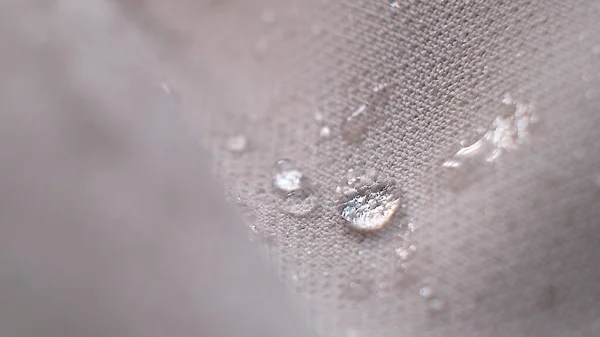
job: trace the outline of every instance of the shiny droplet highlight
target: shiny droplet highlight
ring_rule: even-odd
[[[399,192],[394,181],[381,178],[376,172],[365,172],[357,175],[355,171],[351,171],[338,188],[338,192],[342,195],[340,202],[340,214],[347,222],[351,228],[362,231],[376,231],[386,226],[394,216],[398,210],[401,204]]]
[[[272,171],[273,183],[276,188],[280,190],[285,192],[289,192],[301,189],[304,181],[303,173],[298,169],[295,162],[289,159],[280,159],[274,164]]]
[[[475,142],[459,149],[451,159],[443,163],[443,166],[449,168],[458,168],[470,162],[495,162],[507,151],[515,150],[527,140],[531,124],[535,123],[537,119],[533,114],[531,105],[516,101],[509,95],[506,95],[502,103],[501,109],[504,110],[499,116],[495,118],[488,130]]]
[[[295,190],[288,193],[280,200],[280,209],[284,212],[296,216],[305,216],[311,213],[317,204],[317,197],[309,190],[303,189],[305,190]]]

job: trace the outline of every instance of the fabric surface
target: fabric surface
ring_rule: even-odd
[[[28,144],[42,154],[58,147],[72,162],[55,157],[26,156],[29,172],[16,165],[3,176],[3,185],[24,181],[11,189],[24,192],[7,201],[1,214],[13,224],[29,224],[19,231],[6,225],[1,236],[6,274],[17,280],[51,280],[47,288],[13,283],[10,300],[19,305],[0,317],[7,336],[39,335],[52,326],[57,335],[108,334],[139,336],[172,334],[210,336],[410,336],[598,336],[600,332],[600,231],[600,148],[597,142],[600,125],[600,4],[596,1],[395,1],[338,0],[110,1],[77,2],[61,0],[45,7],[34,1],[5,3],[3,37],[15,52],[1,64],[11,78],[29,78],[41,98],[33,102],[22,96],[3,100],[5,106],[33,110],[37,114],[5,117],[3,152],[21,156],[9,143]],[[340,215],[336,188],[348,170],[375,170],[396,181],[405,207],[384,230],[365,235],[350,229]],[[131,135],[131,150],[114,162],[119,169],[100,176],[98,196],[82,200],[79,186],[90,178],[89,169],[106,162],[102,148],[84,147],[81,152],[94,154],[89,160],[62,143],[31,142],[35,137],[72,143],[90,139],[88,126],[65,112],[68,108],[115,121],[90,146]],[[280,158],[292,158],[310,182],[319,205],[307,216],[296,217],[281,211],[282,196],[272,187],[272,165]],[[463,146],[487,135],[497,136],[507,108],[534,114],[538,121],[521,119],[512,126],[520,131],[493,145],[506,150],[491,164],[457,156]],[[29,64],[54,69],[34,46],[47,39],[53,40],[52,53],[77,75],[65,78],[66,92],[50,90],[63,72],[51,73],[44,85],[34,86],[41,71]],[[106,246],[90,251],[85,247],[99,240],[76,236],[77,245],[67,246],[51,233],[84,232],[87,236],[104,230],[102,214],[131,214],[101,236]],[[40,197],[32,186],[46,186],[45,166],[66,182],[66,199],[56,198],[57,185],[48,185]],[[347,137],[345,118],[365,103],[370,103],[355,137]],[[213,173],[223,185],[232,204],[226,205],[198,162],[209,162]],[[28,239],[44,220],[65,225],[57,230],[32,242]],[[42,272],[65,265],[65,261],[77,261],[67,270],[84,271],[81,279]],[[84,252],[108,267],[90,271],[78,256]],[[242,134],[248,142],[242,151],[231,151],[230,138]],[[84,93],[96,103],[81,107],[68,102]],[[179,197],[171,211],[169,192],[156,192],[173,185]],[[33,329],[19,320],[32,314],[42,322]],[[156,247],[135,235],[141,223]],[[266,251],[271,270],[262,267],[256,249]],[[74,140],[52,116],[64,116],[60,121],[75,129]],[[195,152],[185,127],[208,153]],[[307,308],[309,332],[303,330],[303,315],[292,307]],[[50,199],[61,212],[26,212],[45,208]],[[141,263],[151,263],[138,274],[121,272]],[[74,286],[78,298],[94,290],[84,301],[67,302]],[[457,157],[466,164],[455,170],[443,166]],[[249,226],[225,215],[235,212],[235,204]],[[276,273],[293,299],[291,304],[271,273]],[[399,253],[412,244],[416,249],[405,261]],[[165,235],[164,223],[184,228]],[[18,91],[15,79],[2,94]],[[114,202],[114,196],[125,193],[127,202]],[[330,136],[323,136],[323,126],[330,128]],[[180,118],[186,126],[171,126]],[[434,293],[424,298],[424,286]],[[165,289],[179,289],[172,297]],[[54,24],[63,28],[47,33]],[[102,37],[103,44],[89,44]]]
[[[192,127],[214,157],[214,170],[244,211],[266,247],[283,281],[312,307],[312,326],[322,336],[597,336],[600,288],[595,263],[599,256],[598,216],[600,151],[594,140],[598,137],[598,85],[599,67],[598,2],[589,1],[553,2],[543,1],[399,1],[396,7],[385,1],[288,1],[170,2],[150,1],[145,4],[146,13],[180,39],[181,53],[166,62],[172,67],[171,82],[180,93]],[[374,169],[399,182],[408,215],[375,235],[361,235],[347,228],[335,204],[335,189],[348,169]],[[533,110],[539,121],[529,127],[529,137],[493,164],[470,167],[449,175],[441,165],[460,149],[462,140],[477,139],[477,132],[505,113],[505,95]],[[280,198],[271,183],[271,168],[278,158],[292,158],[316,188],[321,205],[306,218],[291,217],[279,209]],[[368,112],[368,125],[362,141],[349,143],[343,140],[343,120],[360,105],[373,99],[373,88],[387,83],[386,93]],[[428,281],[445,307],[433,314],[418,291]],[[395,252],[406,240],[418,248],[405,270]],[[249,147],[240,154],[227,151],[228,136],[245,135]],[[331,137],[319,137],[321,126],[329,126]],[[405,234],[409,222],[417,232]]]

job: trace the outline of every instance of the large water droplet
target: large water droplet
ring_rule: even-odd
[[[358,173],[354,171],[350,171],[346,178],[338,188],[338,192],[342,193],[341,206],[341,215],[353,229],[364,231],[372,231],[382,229],[392,219],[402,203],[394,181],[380,178],[377,173],[373,171]]]
[[[247,145],[247,140],[245,136],[243,135],[237,135],[230,137],[227,141],[227,147],[229,151],[238,153],[242,152],[246,149]]]
[[[292,215],[297,216],[305,216],[311,213],[317,204],[317,197],[313,195],[311,191],[307,189],[301,189],[292,191],[286,194],[280,202],[280,209],[285,212]]]
[[[301,189],[304,181],[303,173],[298,169],[295,162],[289,159],[279,159],[275,164],[272,170],[272,174],[274,186],[279,189],[285,192],[295,191]]]

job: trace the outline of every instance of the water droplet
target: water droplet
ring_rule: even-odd
[[[395,9],[400,8],[400,4],[398,0],[394,0],[390,1],[389,5],[390,7]]]
[[[319,136],[322,137],[329,137],[331,133],[330,127],[324,126],[320,128],[319,132]]]
[[[304,181],[303,173],[298,169],[294,161],[287,159],[279,159],[275,164],[272,170],[272,174],[274,186],[279,189],[285,192],[293,191],[301,189]]]
[[[232,152],[238,153],[242,152],[246,149],[247,145],[247,140],[245,136],[243,135],[237,135],[230,137],[227,141],[227,148]]]
[[[297,216],[305,216],[311,213],[311,211],[315,208],[317,203],[317,198],[310,191],[306,189],[296,190],[287,193],[280,202],[280,209],[285,212],[292,215]]]
[[[360,174],[352,169],[348,174],[346,178],[338,188],[338,191],[342,194],[341,205],[341,215],[353,229],[364,231],[372,231],[382,229],[392,219],[402,203],[394,181],[382,179],[373,171],[364,172]]]
[[[405,261],[409,259],[417,250],[417,246],[413,245],[409,245],[408,247],[405,245],[395,250],[396,254],[400,260],[401,261]],[[408,231],[402,237],[406,239],[407,235],[410,231]]]
[[[396,251],[397,256],[402,260],[407,260],[409,256],[409,252],[406,249],[402,248],[398,248]]]
[[[419,291],[419,295],[424,298],[431,298],[434,294],[433,289],[429,286],[423,286]]]
[[[341,125],[341,130],[342,138],[347,142],[353,143],[358,141],[361,139],[367,128],[367,116],[366,112],[368,107],[367,103],[361,105],[349,114],[343,121]]]
[[[358,301],[366,299],[370,295],[370,290],[368,286],[365,282],[357,281],[351,281],[348,285],[344,290],[344,295],[349,299]]]
[[[506,95],[502,103],[502,108],[503,112],[500,116],[496,117],[486,132],[475,142],[458,150],[453,157],[442,164],[443,167],[450,168],[458,168],[470,162],[494,162],[498,160],[504,152],[516,149],[525,142],[528,136],[530,125],[538,121],[533,114],[531,105],[516,101],[509,95]]]

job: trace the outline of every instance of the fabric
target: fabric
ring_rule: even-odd
[[[322,336],[589,336],[598,335],[599,299],[598,270],[594,265],[598,258],[599,150],[595,140],[598,134],[598,3],[591,1],[554,2],[542,1],[463,2],[459,1],[399,1],[396,9],[384,1],[369,1],[180,3],[154,1],[146,5],[147,14],[181,37],[184,59],[173,58],[171,81],[180,92],[192,126],[215,159],[214,170],[255,223],[282,279],[310,305],[313,328]],[[409,220],[418,230],[407,238],[417,249],[406,270],[398,267],[397,249],[403,246],[404,229],[391,225],[384,231],[366,237],[347,228],[336,207],[335,189],[348,169],[374,169],[398,181],[404,194],[407,217],[397,223],[406,227]],[[528,129],[529,137],[494,163],[449,174],[441,166],[461,148],[461,140],[478,139],[477,130],[488,128],[505,110],[505,95],[530,107],[539,120]],[[285,214],[277,207],[280,198],[271,185],[270,169],[278,158],[292,158],[316,188],[322,203],[309,217],[300,219]],[[387,94],[368,114],[368,125],[363,140],[350,144],[343,139],[343,119],[373,97],[373,88],[387,83]],[[434,282],[433,289],[446,307],[433,314],[418,291],[426,282]],[[227,138],[240,134],[248,138],[248,150],[240,155],[227,151]],[[323,124],[332,130],[329,139],[318,136]]]
[[[111,46],[110,41],[119,41],[119,49],[102,46],[73,56],[94,65],[99,54],[119,58],[119,69],[135,69],[135,81],[127,70],[104,78],[95,69],[85,72],[97,89],[84,91],[101,102],[116,102],[89,114],[102,116],[111,110],[116,134],[129,135],[148,111],[173,113],[148,121],[147,133],[134,143],[158,153],[141,159],[133,155],[122,156],[117,162],[131,161],[131,171],[107,174],[107,181],[128,181],[149,166],[173,162],[169,169],[126,185],[132,199],[161,194],[151,182],[165,180],[186,191],[178,203],[189,205],[189,217],[180,218],[148,201],[130,209],[131,214],[148,214],[119,221],[132,227],[153,220],[153,226],[185,223],[194,225],[182,233],[189,247],[211,247],[182,255],[150,248],[147,254],[135,249],[136,235],[119,247],[145,261],[156,255],[168,261],[157,270],[174,278],[168,283],[181,290],[181,297],[153,297],[149,309],[158,303],[173,303],[168,312],[182,313],[167,320],[151,320],[161,314],[141,311],[135,301],[125,313],[105,307],[124,326],[142,326],[147,321],[157,335],[180,322],[201,322],[181,331],[203,335],[316,335],[318,336],[598,336],[600,333],[600,149],[596,142],[600,125],[600,4],[594,1],[148,1],[93,2],[106,7],[102,12],[90,5],[58,0],[57,4],[79,11],[57,12],[54,6],[24,22],[27,5],[3,5],[23,9],[4,25],[27,32],[28,23],[65,14],[77,21],[61,23],[66,28],[51,35],[65,37],[59,46],[78,44],[83,51],[100,36]],[[336,188],[349,169],[380,171],[380,175],[394,179],[402,192],[403,211],[383,230],[366,236],[349,228],[340,215]],[[527,125],[527,132],[512,134],[495,146],[506,150],[491,164],[467,159],[468,164],[454,171],[444,167],[463,146],[483,137],[479,130],[498,130],[508,107],[521,107],[538,120]],[[281,210],[281,194],[273,189],[271,171],[278,158],[293,158],[312,186],[319,205],[306,217],[295,217]],[[214,197],[214,205],[202,201],[217,195],[218,187],[196,185],[210,179],[188,161],[211,158],[212,170],[249,226],[230,220],[218,220],[235,208]],[[370,103],[357,140],[344,137],[345,118],[363,104]],[[291,306],[269,271],[262,268],[243,232],[254,233],[253,247],[266,252],[273,271],[291,293]],[[108,185],[98,200],[60,201],[60,208],[70,212],[110,200],[121,184]],[[180,128],[164,132],[161,126],[182,118],[188,130],[208,153],[193,153]],[[148,88],[138,96],[130,89],[163,83],[175,102],[172,107],[155,103],[160,94]],[[190,276],[185,268],[172,271],[167,266],[179,262],[214,261],[215,272],[200,263],[202,275]],[[73,306],[66,306],[66,316],[45,316],[50,309],[42,307],[39,315],[51,323],[72,321]],[[243,151],[231,151],[227,143],[233,136],[243,135],[248,143]],[[94,24],[95,32],[72,39],[70,24],[83,28]],[[153,295],[165,280],[153,282],[139,277],[134,284],[147,285]],[[117,17],[123,13],[123,21],[103,17],[99,22],[80,19],[108,12]],[[302,331],[303,314],[294,312],[293,306],[306,309],[310,332]],[[405,262],[397,252],[411,245],[417,248]],[[238,302],[226,302],[218,295],[239,291]],[[230,229],[226,234],[199,239],[224,225]],[[179,241],[158,235],[155,240],[177,248]],[[39,218],[18,218],[37,229]],[[188,293],[219,294],[208,301]],[[35,134],[33,130],[19,138],[25,144]],[[171,138],[172,148],[154,148]],[[90,331],[95,326],[83,322],[79,331]],[[329,138],[320,135],[322,126],[330,127]],[[133,44],[124,32],[145,42]],[[425,286],[434,292],[425,299],[422,291]],[[70,88],[84,89],[69,77]],[[4,265],[33,266],[10,260]],[[121,234],[107,236],[107,243],[122,237]],[[121,280],[99,288],[108,291]],[[75,280],[78,285],[90,284],[89,279]],[[97,313],[81,313],[82,317],[99,317]],[[16,170],[4,180],[24,174]],[[29,311],[16,311],[12,317],[20,317]],[[18,124],[22,128],[34,130],[32,124]],[[43,175],[38,171],[27,172],[29,177]],[[137,335],[151,335],[150,330],[137,331]],[[524,122],[511,126],[524,131]],[[135,298],[145,298],[142,292],[134,291]],[[70,252],[86,251],[76,246]],[[45,64],[37,58],[31,64]]]

